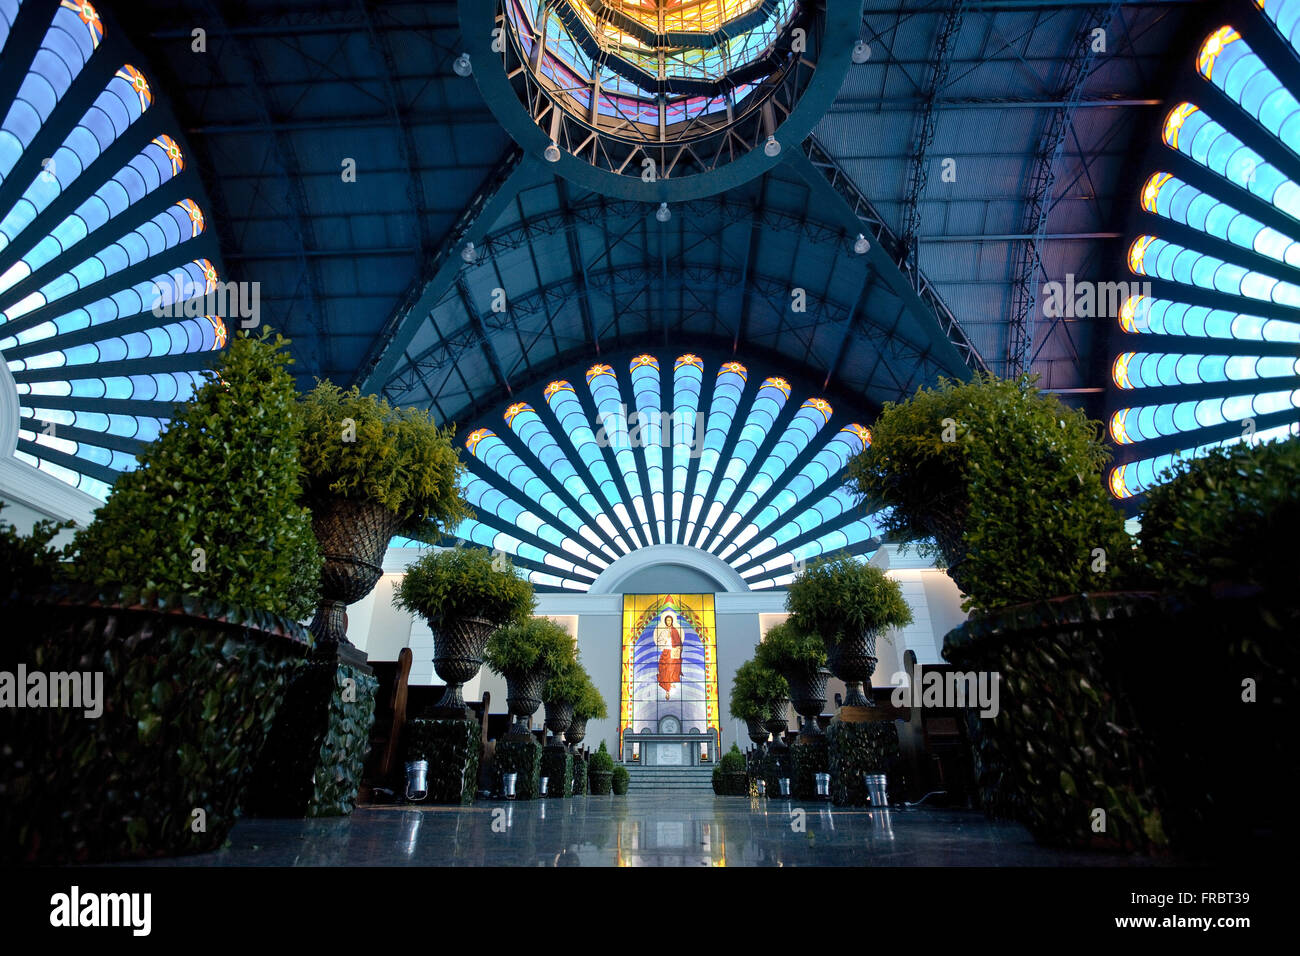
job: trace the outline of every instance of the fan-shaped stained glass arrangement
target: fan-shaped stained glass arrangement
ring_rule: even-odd
[[[649,159],[660,177],[677,177],[706,170],[747,152],[774,132],[780,118],[788,115],[814,71],[822,5],[788,0],[503,0],[498,22],[506,25],[505,66],[520,98],[557,147],[589,160],[594,167],[642,178]]]
[[[177,402],[187,399],[200,382],[207,352],[225,345],[227,333],[223,320],[204,307],[218,282],[214,240],[206,235],[200,182],[186,163],[173,118],[157,105],[147,77],[129,62],[124,42],[111,37],[90,3],[0,0],[0,39],[5,64],[24,63],[26,70],[0,72],[0,221],[0,349],[16,387],[20,418],[16,457],[103,500],[117,474],[134,467],[138,447],[156,437]]]
[[[1110,475],[1111,492],[1120,499],[1143,493],[1173,464],[1217,446],[1288,438],[1300,433],[1300,149],[1300,0],[1256,0],[1257,18],[1217,28],[1204,40],[1195,59],[1203,96],[1175,105],[1163,122],[1164,164],[1147,178],[1139,195],[1142,209],[1155,218],[1148,234],[1138,236],[1127,251],[1130,271],[1151,279],[1152,294],[1131,296],[1120,309],[1119,326],[1134,342],[1115,358],[1111,374],[1119,396],[1108,426],[1122,453]]]
[[[700,357],[688,352],[663,365],[659,357],[644,353],[619,366],[592,364],[581,381],[559,379],[546,384],[537,402],[519,401],[506,408],[500,425],[474,428],[464,440],[470,463],[461,488],[477,515],[454,530],[458,540],[507,552],[539,589],[585,590],[611,562],[641,547],[662,544],[686,545],[712,553],[732,566],[752,589],[788,584],[797,562],[840,551],[866,555],[878,547],[877,526],[843,485],[842,472],[849,459],[869,444],[869,431],[817,397],[798,397],[783,377],[754,377],[746,365],[732,361],[710,369]]]

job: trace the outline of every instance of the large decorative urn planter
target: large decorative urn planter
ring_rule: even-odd
[[[831,673],[846,684],[846,692],[841,706],[851,708],[865,708],[875,706],[870,694],[871,680],[878,662],[876,655],[877,631],[871,630],[855,635],[843,635],[838,642],[827,642],[828,661],[827,665]]]
[[[310,627],[320,649],[349,644],[344,621],[346,607],[361,600],[371,592],[382,575],[382,559],[390,541],[401,524],[398,516],[373,500],[355,500],[332,495],[319,498],[311,503],[312,525],[323,559],[321,578],[321,601]]]
[[[823,733],[817,719],[820,715],[826,702],[826,691],[829,672],[824,667],[813,670],[794,670],[784,675],[791,689],[791,700],[796,710],[804,719],[803,726],[800,732],[800,739],[807,737],[822,737]]]
[[[495,623],[475,617],[446,622],[429,622],[435,644],[433,661],[436,674],[446,683],[446,690],[436,706],[438,716],[464,716],[466,710],[462,686],[475,677],[482,666],[484,652],[488,639],[497,628]]]
[[[55,863],[106,861],[204,852],[220,848],[234,824],[242,794],[280,708],[287,677],[301,667],[309,649],[308,634],[300,625],[268,614],[205,603],[195,599],[123,592],[89,597],[22,597],[4,606],[5,640],[0,641],[0,672],[86,675],[80,707],[0,707],[0,738],[7,752],[0,762],[0,861]]]
[[[769,732],[763,720],[755,719],[751,719],[747,721],[747,727],[749,739],[759,747],[761,751],[765,746],[768,740]]]
[[[565,735],[573,720],[573,702],[545,702],[545,726],[551,732],[552,736],[548,742],[548,746],[556,746],[563,747],[565,742]]]
[[[546,674],[540,669],[507,675],[507,703],[508,711],[515,719],[506,736],[517,738],[531,737],[530,721],[532,716],[542,704],[541,698],[546,682]]]
[[[765,727],[772,735],[772,740],[769,746],[770,751],[783,751],[788,749],[788,745],[784,742],[783,737],[788,728],[788,722],[786,714],[789,701],[783,699],[772,702],[771,716],[765,723]]]
[[[573,716],[569,725],[565,733],[565,738],[571,749],[576,750],[578,745],[585,739],[586,728],[588,717],[583,717]]]

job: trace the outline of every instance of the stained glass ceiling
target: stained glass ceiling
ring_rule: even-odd
[[[155,105],[148,77],[125,59],[129,53],[111,39],[96,9],[89,3],[0,0],[0,43],[5,60],[27,64],[0,125],[0,350],[16,385],[20,419],[15,457],[103,500],[117,475],[134,467],[137,448],[156,437],[171,415],[174,402],[186,400],[201,381],[207,352],[224,346],[227,332],[222,318],[205,314],[203,295],[217,283],[214,240],[206,234],[201,186],[186,160],[172,116]],[[20,13],[41,28],[28,39],[12,31]]]
[[[614,561],[640,547],[669,543],[702,549],[729,563],[754,590],[788,584],[797,562],[840,551],[869,555],[879,546],[877,517],[864,513],[842,482],[844,465],[870,442],[869,430],[818,396],[801,394],[784,377],[763,375],[736,360],[714,366],[687,352],[673,357],[642,353],[613,366],[602,362],[590,366],[580,380],[551,380],[535,401],[518,401],[506,407],[499,421],[477,426],[463,438],[469,466],[461,488],[476,514],[453,531],[458,540],[506,552],[539,589],[583,591]]]
[[[1175,105],[1163,123],[1164,164],[1147,177],[1139,198],[1152,226],[1129,246],[1128,268],[1151,282],[1151,294],[1130,296],[1118,318],[1126,344],[1111,367],[1118,405],[1108,427],[1122,454],[1109,479],[1112,493],[1121,499],[1140,494],[1159,481],[1163,470],[1216,446],[1284,439],[1300,434],[1300,155],[1300,0],[1256,0],[1258,20],[1218,27],[1203,41],[1195,62],[1204,95]]]

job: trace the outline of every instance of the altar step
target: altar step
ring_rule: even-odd
[[[703,790],[712,790],[712,765],[675,767],[650,767],[628,764],[630,791]]]

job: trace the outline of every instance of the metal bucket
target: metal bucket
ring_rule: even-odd
[[[870,803],[873,807],[883,808],[888,806],[887,789],[887,778],[885,774],[864,774],[864,783],[867,790]]]
[[[549,776],[542,776],[540,779],[540,794],[544,796],[548,794],[548,790]]]
[[[406,785],[405,796],[408,801],[423,801],[427,796],[427,782],[428,760],[409,761],[405,764],[406,778]]]
[[[510,800],[514,800],[516,796],[517,773],[507,773],[503,775],[503,788],[505,799]]]
[[[778,784],[780,796],[788,798],[791,794],[790,778],[786,777],[778,778]]]
[[[766,795],[766,783],[765,779],[760,778],[756,780],[757,794],[761,797]]]
[[[822,771],[815,774],[816,795],[818,799],[829,800],[830,796],[829,790],[830,784],[830,774]]]

